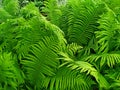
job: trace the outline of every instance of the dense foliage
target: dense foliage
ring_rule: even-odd
[[[120,88],[120,41],[120,5],[119,0],[18,0],[2,0],[0,3],[0,90],[119,90]]]

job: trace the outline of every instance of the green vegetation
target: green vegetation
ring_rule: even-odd
[[[2,0],[0,3],[0,90],[120,90],[120,28],[120,5],[119,0],[29,0],[25,4],[24,2],[28,0]]]

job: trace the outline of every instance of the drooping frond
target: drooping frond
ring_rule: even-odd
[[[77,70],[78,72],[78,69],[80,73],[86,72],[84,73],[89,74],[94,77],[99,84],[99,86],[105,88],[109,88],[109,84],[108,81],[103,77],[105,76],[101,76],[103,75],[99,73],[90,63],[83,61],[74,61],[73,59],[69,58],[69,56],[68,55],[64,53],[59,53],[64,57],[59,59],[63,59],[61,60],[66,61],[60,66],[63,67],[61,66],[66,66],[71,69],[73,70]]]
[[[66,67],[62,67],[58,69],[56,73],[56,74],[51,77],[44,78],[46,79],[43,81],[43,87],[47,88],[46,89],[50,88],[50,90],[89,90],[91,88],[92,90],[91,85],[94,83],[90,77],[84,74],[82,74],[78,71],[75,71],[70,69]],[[90,82],[92,83],[87,83]]]

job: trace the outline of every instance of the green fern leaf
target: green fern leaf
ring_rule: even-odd
[[[47,75],[48,77],[51,76],[55,75],[55,71],[57,70],[55,70],[59,64],[59,60],[57,59],[58,57],[57,53],[60,49],[61,51],[61,46],[58,40],[54,37],[44,37],[44,39],[37,44],[31,47],[30,54],[29,53],[25,60],[21,60],[23,61],[21,62],[23,65],[25,70],[27,70],[27,74],[26,72],[28,78],[32,84],[37,86],[37,88],[41,86],[40,85],[42,81],[43,80],[44,80]]]

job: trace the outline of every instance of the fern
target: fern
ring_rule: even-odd
[[[1,46],[2,50],[7,51],[5,50],[10,51],[12,50],[13,53],[17,53],[18,54],[18,58],[20,59],[25,56],[28,52],[30,46],[38,42],[45,36],[52,36],[52,35],[56,37],[63,45],[65,41],[63,34],[63,32],[56,26],[47,21],[39,12],[38,8],[35,7],[33,3],[31,3],[21,9],[20,12],[21,10],[20,15],[22,16],[17,18],[11,19],[10,19],[1,24],[0,28],[1,32],[0,35],[1,33]],[[5,36],[8,34],[10,36]],[[31,9],[32,6],[32,11]],[[12,39],[12,43],[11,41]]]
[[[16,62],[15,64],[15,58],[11,57],[11,54],[9,53],[2,53],[4,54],[0,53],[0,78],[1,76],[0,81],[0,88],[6,90],[10,89],[15,90],[16,90],[19,85],[23,83],[24,83],[24,81],[22,75],[19,74],[21,73],[20,70],[15,66]]]
[[[42,81],[43,80],[44,80],[46,76],[50,76],[54,75],[56,70],[55,70],[59,64],[59,60],[57,60],[58,56],[57,53],[60,49],[61,50],[60,42],[59,41],[58,42],[56,38],[52,37],[44,37],[44,39],[37,44],[31,47],[30,54],[29,53],[25,60],[21,60],[23,61],[21,62],[23,65],[25,70],[27,70],[27,74],[28,78],[31,82],[34,85],[38,88],[39,88]]]
[[[110,85],[110,89],[114,89],[112,90],[118,89],[119,90],[120,84],[119,85],[120,75],[119,71],[118,67],[119,69],[119,64],[117,65],[115,65],[114,68],[110,68],[109,70],[109,68],[103,71],[103,73],[106,79],[109,80]]]
[[[19,5],[18,0],[3,0],[3,4],[2,2],[3,7],[9,14],[14,16],[18,15],[19,11]]]
[[[9,19],[13,17],[6,11],[2,8],[0,8],[0,14],[1,12],[0,19],[0,23],[4,22],[5,21],[7,20],[5,19]]]
[[[71,43],[73,44],[69,44],[65,47],[64,47],[63,51],[69,55],[70,57],[75,59],[76,57],[77,59],[78,54],[79,54],[83,47],[80,46],[75,43]]]
[[[74,61],[73,59],[69,58],[70,57],[66,54],[62,53],[59,53],[64,57],[59,59],[61,59],[65,61],[60,67],[65,66],[66,66],[73,70],[79,71],[81,73],[86,72],[84,73],[89,74],[94,77],[99,84],[100,88],[104,88],[108,89],[109,88],[109,84],[108,81],[103,77],[105,76],[101,76],[103,75],[99,73],[90,63],[82,61]]]
[[[120,86],[120,75],[119,71],[120,63],[120,19],[119,15],[120,7],[118,1],[110,0],[51,0],[47,0],[42,3],[44,8],[38,8],[41,3],[39,3],[39,0],[30,0],[26,3],[22,0],[2,0],[0,3],[0,78],[0,89],[3,90],[56,90],[106,90],[119,90]]]
[[[90,62],[99,62],[100,66],[101,67],[105,65],[109,65],[107,66],[112,67],[115,65],[120,63],[119,60],[120,62],[120,54],[118,53],[106,53],[104,54],[100,54],[96,55],[98,54],[88,56],[85,60],[89,61]]]
[[[120,45],[118,43],[119,37],[117,37],[119,34],[119,25],[120,25],[116,18],[115,13],[111,10],[109,9],[107,13],[101,16],[101,19],[99,20],[100,26],[99,25],[100,31],[96,31],[95,34],[96,32],[96,37],[98,38],[98,42],[100,45],[99,52],[97,53],[101,53],[101,52],[105,53],[110,51],[111,50],[119,48],[120,47],[115,45]]]
[[[62,14],[62,13],[57,3],[57,0],[48,0],[50,1],[45,1],[44,5],[46,6],[42,9],[43,14],[44,13],[47,14],[47,19],[51,21],[50,22],[58,26],[59,26],[60,22],[61,21],[59,21]]]
[[[100,10],[102,5],[96,4],[94,2],[87,0],[89,1],[85,1],[79,0],[81,1],[72,0],[70,1],[68,1],[65,6],[60,6],[59,8],[59,6],[55,4],[56,7],[55,7],[51,9],[49,8],[51,4],[46,6],[46,8],[51,12],[47,14],[49,15],[48,16],[56,16],[58,19],[51,17],[50,17],[50,21],[55,24],[58,25],[65,33],[69,42],[73,42],[77,43],[81,45],[86,45],[92,37],[93,33],[98,29],[96,28],[98,25],[96,21],[99,19],[99,15],[105,10],[102,11]],[[60,10],[61,11],[58,11],[62,13],[62,17],[61,14],[57,15],[56,12],[56,11]],[[59,22],[59,24],[56,24],[57,23]],[[55,21],[52,21],[53,20]]]
[[[89,76],[84,75],[86,74],[81,74],[77,71],[73,71],[70,69],[66,67],[61,67],[61,69],[60,67],[54,76],[45,78],[44,82],[43,80],[43,85],[46,89],[49,88],[51,89],[49,90],[55,90],[53,89],[58,90],[72,90],[70,89],[75,90],[81,90],[79,89],[84,90],[89,90],[91,85],[92,84],[94,83]],[[88,83],[88,81],[90,82],[92,83]],[[50,83],[50,88],[49,86]]]

